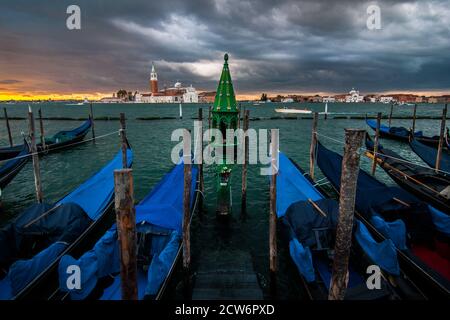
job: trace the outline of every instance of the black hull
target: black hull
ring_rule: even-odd
[[[423,189],[418,186],[413,182],[409,180],[406,180],[402,177],[393,173],[388,169],[382,166],[385,171],[399,186],[417,197],[433,206],[435,208],[449,215],[450,213],[450,203],[447,201],[443,201],[439,198],[433,195],[429,192],[423,191]],[[450,186],[450,181],[448,181],[448,182]]]
[[[76,144],[80,142],[84,139],[87,134],[89,130],[87,130],[87,131],[77,136],[73,139],[64,142],[51,144],[47,144],[45,150],[43,148],[41,143],[37,144],[37,148],[38,152],[54,152],[66,150],[75,146],[74,144]]]
[[[22,159],[19,163],[6,173],[3,174],[0,178],[0,189],[4,189],[23,168],[28,160],[28,156]]]

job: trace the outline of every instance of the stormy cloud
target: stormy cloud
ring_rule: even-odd
[[[387,1],[368,2],[353,0],[336,1],[202,0],[197,1],[175,0],[157,1],[149,0],[85,0],[57,1],[5,0],[0,3],[0,77],[2,86],[12,90],[28,92],[112,92],[121,89],[147,91],[151,61],[155,61],[161,85],[170,85],[177,80],[201,90],[214,90],[219,76],[224,51],[229,53],[232,76],[238,93],[279,92],[346,92],[353,86],[364,92],[375,92],[400,90],[417,91],[447,91],[450,87],[450,6],[448,1]],[[66,25],[66,7],[75,3],[81,7],[81,30],[67,30]],[[377,4],[381,11],[381,30],[367,29],[367,6]]]

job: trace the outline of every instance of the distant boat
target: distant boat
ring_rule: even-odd
[[[283,108],[279,108],[275,109],[275,112],[279,113],[296,114],[311,114],[312,112],[311,110],[303,109],[289,109],[285,107]]]
[[[80,103],[76,103],[66,104],[66,106],[82,106],[85,104],[82,102],[78,102]]]

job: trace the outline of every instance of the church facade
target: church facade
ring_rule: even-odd
[[[180,82],[176,82],[173,87],[163,89],[159,91],[158,83],[158,79],[154,64],[153,63],[150,76],[150,93],[140,94],[136,94],[136,102],[147,103],[198,103],[198,94],[195,88],[191,86],[187,87],[183,87]]]

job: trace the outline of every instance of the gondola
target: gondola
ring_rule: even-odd
[[[412,163],[403,158],[398,154],[391,150],[385,148],[379,143],[378,148],[377,162],[394,181],[401,187],[446,214],[450,214],[450,176],[436,172],[432,169],[423,167]],[[373,159],[373,149],[374,143],[367,133],[366,138],[366,147],[368,150],[366,154],[369,158]]]
[[[183,169],[184,165],[182,159],[171,171],[167,173],[159,183],[136,207],[137,255],[138,271],[137,282],[139,299],[160,299],[179,256],[182,251],[181,239],[182,231],[184,175]],[[118,243],[117,228],[115,223],[96,243],[91,250],[82,253],[76,256],[66,255],[62,258],[59,264],[59,292],[54,295],[55,299],[65,299],[80,300],[84,299],[121,300],[120,260],[118,254]],[[69,266],[80,266],[80,271],[84,276],[81,281],[81,289],[67,288],[67,282],[69,275],[66,271]],[[193,166],[191,185],[191,211],[195,211],[197,176],[198,169]]]
[[[20,145],[20,149],[18,146],[10,148],[6,152],[6,148],[2,148],[4,152],[0,152],[0,191],[4,189],[20,171],[24,166],[29,159],[30,149],[28,143],[25,141],[23,145]]]
[[[59,259],[79,243],[92,234],[105,220],[113,201],[114,187],[113,171],[122,167],[122,150],[106,166],[74,190],[53,204],[43,203],[36,204],[26,209],[13,221],[0,230],[0,299],[16,299],[27,295],[42,284],[47,277],[57,266]],[[132,162],[132,152],[130,147],[127,151],[129,167]],[[31,297],[41,298],[42,291],[37,294]]]
[[[391,239],[396,246],[401,269],[417,284],[427,297],[450,298],[450,217],[428,205],[407,192],[397,187],[389,187],[362,170],[359,171],[356,194],[356,208],[359,219],[363,221],[371,231],[378,235],[378,239]],[[317,149],[317,163],[322,172],[331,183],[336,191],[340,189],[340,183],[342,156],[326,148],[319,142]]]
[[[88,119],[80,126],[74,129],[70,130],[63,130],[58,132],[51,137],[45,139],[45,150],[42,144],[38,142],[37,147],[38,151],[48,151],[47,152],[65,149],[83,140],[91,128],[92,126],[92,120]]]
[[[381,137],[407,142],[409,141],[409,136],[411,135],[410,130],[403,127],[389,127],[382,124],[381,123],[379,132]],[[421,142],[427,145],[432,146],[437,146],[439,143],[439,136],[435,136],[429,137],[423,135],[422,131],[417,131],[414,133],[414,137]],[[366,119],[366,124],[372,129],[376,132],[377,125],[377,121],[373,120]]]
[[[282,153],[279,152],[279,170],[277,176],[277,197],[276,201],[277,209],[277,214],[291,258],[301,277],[311,299],[327,299],[330,283],[334,250],[334,242],[339,206],[336,200],[328,198],[319,190],[315,186],[304,171]],[[409,285],[402,274],[398,264],[397,255],[394,243],[389,239],[377,242],[362,222],[355,218],[349,269],[349,281],[345,300],[356,300],[395,299],[402,296],[417,297],[418,293],[411,294],[413,285]],[[385,275],[379,290],[371,290],[367,287],[366,280],[367,275],[366,271],[368,266],[374,264],[379,266]],[[390,278],[391,282],[395,283],[396,289],[387,282],[385,278]],[[401,296],[397,291],[401,292]]]
[[[45,139],[45,150],[41,142],[36,144],[37,150],[39,153],[44,151],[48,152],[62,150],[70,147],[82,141],[92,127],[92,120],[88,118],[83,124],[76,128],[71,130],[63,130],[58,132],[51,137]],[[5,158],[10,158],[14,157],[14,154],[24,148],[24,144],[11,147],[0,148],[0,157]]]
[[[421,159],[431,167],[434,168],[436,167],[436,163],[438,150],[435,148],[426,145],[422,143],[416,139],[412,139],[408,142],[411,148]],[[450,175],[450,155],[447,151],[443,150],[441,154],[440,169],[442,174]]]

